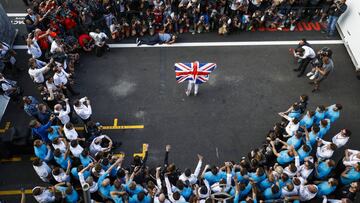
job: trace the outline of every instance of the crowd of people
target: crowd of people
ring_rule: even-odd
[[[34,150],[36,157],[32,163],[37,174],[41,180],[52,185],[48,187],[36,186],[32,191],[35,198],[39,203],[52,202],[78,202],[84,199],[82,191],[89,191],[90,197],[94,202],[127,202],[134,203],[171,202],[175,203],[219,201],[238,202],[255,202],[259,201],[276,202],[304,202],[312,200],[320,200],[324,202],[354,202],[360,187],[360,151],[345,148],[345,155],[337,164],[333,156],[350,141],[351,131],[347,129],[343,129],[333,137],[328,134],[330,127],[339,119],[342,108],[342,104],[334,104],[327,107],[320,105],[314,110],[307,110],[308,96],[301,95],[299,101],[294,103],[290,108],[278,114],[282,117],[281,122],[275,124],[266,136],[266,140],[261,147],[252,150],[247,157],[243,157],[238,161],[227,161],[221,166],[207,165],[203,156],[198,155],[198,162],[194,170],[187,168],[182,170],[173,163],[169,163],[170,145],[165,146],[163,166],[155,168],[149,167],[147,163],[149,145],[144,146],[145,157],[135,156],[130,165],[124,165],[122,156],[115,156],[112,149],[118,145],[101,132],[101,127],[89,121],[90,117],[83,117],[77,110],[76,103],[88,102],[87,97],[73,103],[76,113],[89,125],[85,135],[78,133],[68,119],[62,119],[58,116],[51,114],[43,125],[35,119],[29,123],[34,132]],[[60,121],[59,125],[55,125],[57,117]],[[68,102],[65,107],[70,111]],[[27,99],[33,101],[33,97]]]

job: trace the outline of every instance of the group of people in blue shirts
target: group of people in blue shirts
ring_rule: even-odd
[[[33,166],[37,173],[43,181],[54,184],[54,187],[42,187],[38,186],[33,189],[33,195],[38,202],[76,202],[83,201],[82,190],[89,191],[90,197],[94,202],[165,203],[204,203],[213,200],[222,202],[251,203],[263,201],[268,202],[303,202],[320,200],[324,202],[354,202],[359,189],[360,171],[360,151],[347,149],[343,158],[336,163],[333,157],[335,151],[339,153],[339,148],[344,147],[349,140],[351,133],[349,129],[343,129],[334,136],[329,135],[330,128],[339,118],[342,107],[339,103],[327,107],[318,106],[315,111],[307,110],[307,95],[302,95],[299,102],[294,103],[287,111],[278,114],[283,118],[282,123],[277,123],[269,133],[263,146],[250,152],[247,157],[242,157],[239,162],[229,161],[220,166],[203,165],[205,159],[199,154],[195,170],[187,169],[182,171],[173,164],[169,162],[170,146],[166,145],[164,163],[161,167],[151,168],[147,165],[148,153],[148,144],[144,148],[145,153],[143,157],[135,156],[130,166],[123,166],[123,157],[116,157],[101,144],[95,145],[107,138],[95,138],[89,150],[85,149],[79,154],[75,146],[63,153],[60,146],[52,153],[45,153],[52,150],[39,140],[34,144],[37,157],[34,161]]]

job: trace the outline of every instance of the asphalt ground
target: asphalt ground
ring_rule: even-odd
[[[143,124],[145,129],[104,131],[116,141],[120,141],[124,144],[116,150],[126,152],[125,162],[129,162],[133,153],[140,152],[142,143],[149,143],[149,166],[155,166],[161,164],[166,143],[173,145],[170,160],[180,168],[195,167],[197,153],[204,155],[206,164],[219,164],[226,160],[238,160],[252,149],[261,145],[267,132],[280,118],[276,113],[286,110],[291,103],[298,100],[298,96],[304,93],[310,95],[309,110],[321,104],[328,105],[340,102],[344,107],[341,117],[331,128],[330,132],[325,138],[329,138],[343,128],[347,128],[354,132],[347,147],[357,149],[360,143],[360,139],[356,136],[360,131],[358,105],[360,101],[359,90],[359,82],[354,75],[354,67],[343,45],[328,45],[334,52],[335,71],[322,84],[320,92],[313,94],[306,78],[297,78],[292,69],[297,66],[288,53],[289,46],[275,46],[267,46],[158,48],[143,48],[115,49],[98,59],[94,54],[82,55],[80,64],[76,70],[76,89],[84,96],[88,96],[92,101],[94,120],[99,121],[104,125],[113,125],[113,119],[118,118],[119,125]],[[177,62],[190,62],[194,60],[217,63],[218,67],[212,74],[209,82],[201,85],[199,95],[187,97],[184,92],[186,84],[176,84],[173,65]],[[184,34],[180,36],[179,42],[218,41],[297,40],[304,37],[314,40],[326,39],[320,32],[255,32],[239,33],[220,38],[214,33],[199,35]],[[0,163],[0,191],[9,190],[17,190],[21,187],[29,189],[42,183],[33,170],[28,155],[22,155],[22,161]],[[10,103],[0,126],[2,129],[7,121],[21,131],[25,131],[29,120],[19,104]],[[27,73],[24,70],[16,80],[24,87],[25,95],[38,95]],[[27,68],[26,62],[29,57],[24,50],[18,50],[18,67]],[[0,196],[1,199],[17,203],[19,196]],[[11,12],[22,12],[21,7],[11,8],[4,7]],[[337,159],[341,156],[343,149],[334,154]],[[16,44],[24,44],[19,38]],[[317,50],[323,46],[313,45]],[[130,38],[127,42],[135,40]],[[33,200],[29,197],[29,203]]]

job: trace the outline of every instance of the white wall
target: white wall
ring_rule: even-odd
[[[347,0],[346,3],[348,6],[347,11],[342,15],[341,16],[338,21],[338,30],[344,41],[345,45],[346,46],[355,66],[357,70],[360,70],[360,0]]]

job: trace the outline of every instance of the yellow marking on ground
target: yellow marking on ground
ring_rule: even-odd
[[[125,153],[121,152],[116,154],[113,155],[113,156],[118,158],[122,157],[120,158],[123,158],[125,157]]]
[[[34,161],[37,157],[33,156],[29,158],[30,161]]]
[[[1,164],[3,162],[17,162],[23,160],[21,159],[23,158],[19,157],[15,156],[17,157],[13,157],[6,159],[0,159]]]
[[[4,191],[0,191],[0,196],[6,196],[15,195],[19,195],[21,194],[21,190],[2,190]],[[32,194],[32,190],[30,189],[26,189],[25,192],[25,194]]]
[[[83,131],[84,129],[84,127],[74,127],[76,131]]]
[[[10,128],[11,122],[6,122],[5,125],[6,126],[2,129],[0,129],[0,133],[4,133]]]
[[[147,144],[144,143],[142,146],[142,152],[140,153],[135,153],[134,152],[133,157],[138,156],[142,158],[144,158],[145,157],[146,147]]]
[[[114,125],[112,126],[118,126],[118,119],[116,117],[114,120]]]

